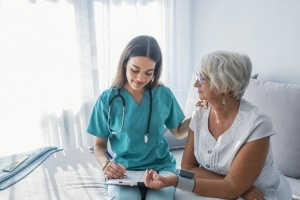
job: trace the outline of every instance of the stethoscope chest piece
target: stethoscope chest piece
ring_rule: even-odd
[[[145,134],[144,137],[144,142],[147,143],[148,143],[148,134]]]

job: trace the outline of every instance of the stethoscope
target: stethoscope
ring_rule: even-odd
[[[120,132],[123,128],[124,124],[125,112],[125,101],[124,97],[120,94],[120,89],[118,89],[118,94],[113,97],[112,98],[109,102],[108,112],[107,127],[110,133],[112,134],[116,134]],[[122,102],[122,120],[120,129],[118,131],[114,131],[110,128],[111,122],[110,124],[111,108],[112,104],[117,98],[121,98]],[[149,89],[150,97],[150,109],[149,113],[148,118],[147,130],[144,136],[144,142],[147,143],[148,143],[149,130],[151,118],[152,112],[152,94],[151,89]]]

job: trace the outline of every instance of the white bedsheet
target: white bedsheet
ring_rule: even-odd
[[[57,152],[52,155],[30,174],[22,180],[7,189],[0,191],[0,199],[7,200],[73,200],[77,199],[84,200],[107,200],[109,199],[106,192],[101,170],[100,170],[92,153],[86,148],[78,148],[80,149],[65,150]]]
[[[69,150],[65,150],[54,153],[50,156],[38,167],[26,177],[12,186],[4,190],[0,190],[0,200],[109,200],[104,182],[103,176],[102,172],[93,155],[87,147],[81,148]],[[193,200],[216,200],[217,198],[202,197],[193,193],[177,189],[175,197],[175,200],[186,200],[184,199]],[[181,156],[181,153],[174,151],[175,157]],[[123,199],[127,200],[125,194]]]

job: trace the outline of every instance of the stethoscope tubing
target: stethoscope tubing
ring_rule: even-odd
[[[112,134],[116,134],[122,131],[124,124],[125,114],[125,110],[126,106],[124,97],[121,95],[120,90],[119,88],[118,90],[118,94],[111,98],[111,99],[109,102],[108,112],[107,127],[110,133]],[[118,97],[121,98],[122,102],[122,120],[120,129],[118,131],[114,131],[110,128],[111,122],[110,124],[111,114],[111,107],[113,103]],[[149,89],[150,97],[150,109],[148,117],[148,121],[146,134],[144,136],[144,140],[146,144],[148,142],[148,138],[150,126],[151,119],[152,113],[152,93],[151,89]]]
[[[123,129],[125,114],[125,106],[126,106],[124,97],[120,94],[120,89],[118,89],[118,94],[116,95],[110,100],[108,110],[108,114],[107,127],[109,131],[111,134],[115,134],[119,133]],[[110,127],[110,120],[111,106],[114,100],[115,100],[119,97],[120,97],[122,101],[122,120],[120,129],[117,131],[113,131]]]

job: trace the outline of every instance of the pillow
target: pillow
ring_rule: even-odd
[[[272,118],[273,126],[277,134],[271,136],[271,145],[275,162],[281,172],[290,177],[296,178],[300,177],[300,123],[299,118],[300,108],[299,104],[300,96],[300,85],[292,84],[277,83],[260,80],[251,79],[248,87],[245,92],[244,98],[256,105]]]
[[[252,79],[257,79],[258,77],[258,73],[251,76]]]

